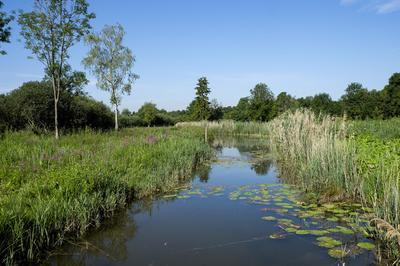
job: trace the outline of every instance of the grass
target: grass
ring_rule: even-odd
[[[381,241],[384,252],[383,257],[388,257],[399,263],[400,251],[400,158],[399,119],[384,121],[357,121],[347,122],[342,119],[334,119],[328,116],[318,117],[312,112],[307,110],[299,110],[293,113],[287,113],[270,122],[270,140],[271,146],[277,158],[281,176],[286,180],[301,187],[306,191],[312,192],[317,194],[316,198],[320,201],[353,200],[362,202],[365,206],[372,207],[375,213],[375,219],[371,221],[376,225],[375,237]]]
[[[181,122],[176,124],[176,127],[181,128],[179,127],[190,128],[203,128],[207,125],[209,130],[214,134],[225,135],[234,135],[239,136],[237,135],[250,136],[266,136],[269,132],[269,128],[267,123],[253,122],[236,122],[232,120],[223,120],[221,121],[215,121],[207,122],[209,121],[189,122]]]
[[[92,227],[98,226],[103,219],[125,205],[131,198],[140,198],[170,190],[180,182],[191,175],[193,169],[211,156],[212,152],[202,139],[202,131],[193,129],[180,130],[176,128],[150,129],[130,129],[115,133],[99,133],[88,131],[63,137],[57,142],[50,136],[37,136],[27,132],[6,133],[0,143],[0,218],[0,264],[8,264],[38,261],[44,250],[60,245],[66,238],[80,236]]]

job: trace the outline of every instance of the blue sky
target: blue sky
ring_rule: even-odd
[[[274,1],[240,0],[204,0],[200,1],[190,0],[174,1],[90,0],[90,10],[98,16],[93,22],[94,30],[98,31],[106,24],[121,23],[127,31],[125,44],[132,49],[136,57],[135,72],[141,76],[136,82],[132,94],[123,98],[122,107],[136,110],[145,102],[154,102],[160,108],[171,110],[184,109],[194,97],[194,88],[199,77],[206,76],[209,80],[212,91],[211,98],[215,98],[224,105],[235,105],[241,97],[249,95],[249,91],[257,82],[265,82],[276,95],[283,90],[298,97],[327,92],[335,99],[341,96],[348,83],[356,81],[371,89],[381,89],[393,72],[400,72],[400,0],[278,0]],[[5,93],[19,86],[25,81],[42,79],[44,67],[35,60],[26,59],[30,54],[19,41],[18,26],[13,23],[12,44],[1,45],[9,54],[0,58],[0,93]],[[71,51],[70,62],[75,70],[84,70],[81,61],[88,49],[82,44],[77,44]],[[94,78],[89,76],[91,82],[85,89],[94,98],[109,104],[109,94],[96,88]],[[33,0],[4,0],[5,10],[18,9],[31,10]]]

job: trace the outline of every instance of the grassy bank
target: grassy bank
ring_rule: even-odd
[[[383,257],[389,257],[395,261],[399,259],[400,235],[400,141],[398,137],[396,125],[399,120],[352,122],[347,122],[341,119],[334,119],[330,117],[318,117],[312,112],[306,110],[285,114],[275,119],[269,123],[271,148],[275,151],[281,176],[287,181],[297,184],[305,190],[316,194],[316,198],[320,201],[333,201],[354,200],[362,202],[365,206],[372,207],[375,213],[376,219],[372,220],[372,224],[376,226],[375,237],[381,241],[384,253],[382,253]]]
[[[0,142],[0,264],[27,261],[36,261],[44,250],[61,244],[65,238],[82,235],[90,228],[99,224],[103,218],[111,215],[113,211],[125,205],[129,199],[142,197],[169,190],[191,174],[194,167],[210,157],[212,153],[210,149],[202,140],[202,133],[197,130],[169,128],[171,129],[138,129],[126,130],[116,133],[106,133],[84,132],[63,137],[58,143],[50,136],[37,136],[27,132],[7,133]]]

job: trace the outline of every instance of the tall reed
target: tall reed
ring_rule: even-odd
[[[293,113],[286,113],[270,122],[270,132],[269,136],[271,147],[276,156],[282,178],[300,186],[306,191],[318,193],[318,199],[327,201],[334,200],[343,200],[350,199],[359,201],[368,206],[373,207],[376,217],[373,221],[377,226],[376,237],[381,238],[386,250],[392,258],[399,259],[400,238],[399,215],[400,215],[399,156],[396,156],[396,152],[384,150],[377,160],[371,162],[371,154],[382,149],[381,146],[361,145],[359,137],[349,134],[348,127],[349,123],[342,119],[337,119],[327,116],[317,116],[310,110],[298,110]],[[384,155],[390,156],[390,160],[383,160]],[[400,142],[397,142],[397,150],[400,146]],[[392,148],[389,144],[388,149]]]

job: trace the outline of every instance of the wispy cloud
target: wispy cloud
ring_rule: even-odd
[[[340,4],[343,6],[348,6],[358,4],[360,5],[360,10],[363,11],[370,11],[374,12],[378,14],[385,14],[392,13],[398,11],[400,11],[400,0],[366,0],[362,1],[358,0],[340,0]]]
[[[382,14],[393,13],[391,12],[399,11],[400,9],[400,0],[393,0],[378,4],[377,4],[375,8],[377,13]]]

